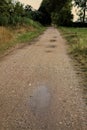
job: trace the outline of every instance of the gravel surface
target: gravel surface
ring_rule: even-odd
[[[50,27],[36,40],[33,45],[33,42],[32,45],[19,49],[16,50],[9,55],[5,57],[1,62],[0,60],[0,130],[87,130],[86,121],[86,114],[87,114],[85,109],[86,107],[84,102],[82,98],[82,92],[78,77],[72,65],[71,60],[68,55],[67,53],[67,49],[65,41],[61,36],[59,32],[58,32],[56,28]]]

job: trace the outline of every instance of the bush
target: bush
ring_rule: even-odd
[[[9,21],[9,17],[8,17],[5,15],[0,15],[0,23],[1,27],[3,25],[7,26],[5,25],[8,25]]]

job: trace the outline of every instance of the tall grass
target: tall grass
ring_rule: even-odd
[[[12,32],[10,31],[11,30],[5,27],[1,26],[0,29],[0,44],[3,44],[11,40],[12,40],[13,36]]]
[[[32,20],[26,18],[23,25],[19,26],[21,25],[6,27],[1,26],[0,29],[0,54],[3,54],[7,50],[12,47],[20,43],[23,43],[23,45],[25,41],[25,43],[27,42],[38,36],[42,31],[43,33],[44,27],[42,27],[42,25],[36,22],[35,22]]]
[[[85,28],[61,28],[61,32],[62,31],[64,36],[67,40],[70,46],[70,53],[73,53],[74,56],[78,56],[75,58],[79,57],[80,59],[80,57],[85,58],[85,61],[83,62],[87,62],[87,29]]]

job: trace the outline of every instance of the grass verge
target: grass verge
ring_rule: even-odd
[[[25,25],[13,27],[0,27],[0,56],[1,56],[5,53],[12,48],[13,48],[17,45],[25,44],[25,46],[28,42],[28,45],[30,41],[35,38],[39,36],[45,29],[45,28],[38,23],[31,20],[27,21]]]
[[[75,68],[80,68],[79,72],[80,71],[81,72],[80,75],[83,76],[83,83],[82,83],[84,87],[84,90],[86,102],[87,105],[87,28],[70,28],[60,27],[60,30],[61,32],[68,42],[69,48],[69,54],[70,54],[72,55],[75,62],[74,66],[75,64],[77,67]]]

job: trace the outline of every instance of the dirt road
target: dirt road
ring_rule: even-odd
[[[65,42],[60,35],[60,34],[57,30],[57,29],[50,27],[44,33],[44,34],[39,37],[32,45],[24,47],[24,48],[16,50],[9,55],[5,57],[1,62],[0,60],[0,130],[87,130],[86,121],[85,103],[83,102],[82,95],[82,91],[79,84],[79,81],[75,72],[72,66],[71,61],[67,53],[67,50]]]

